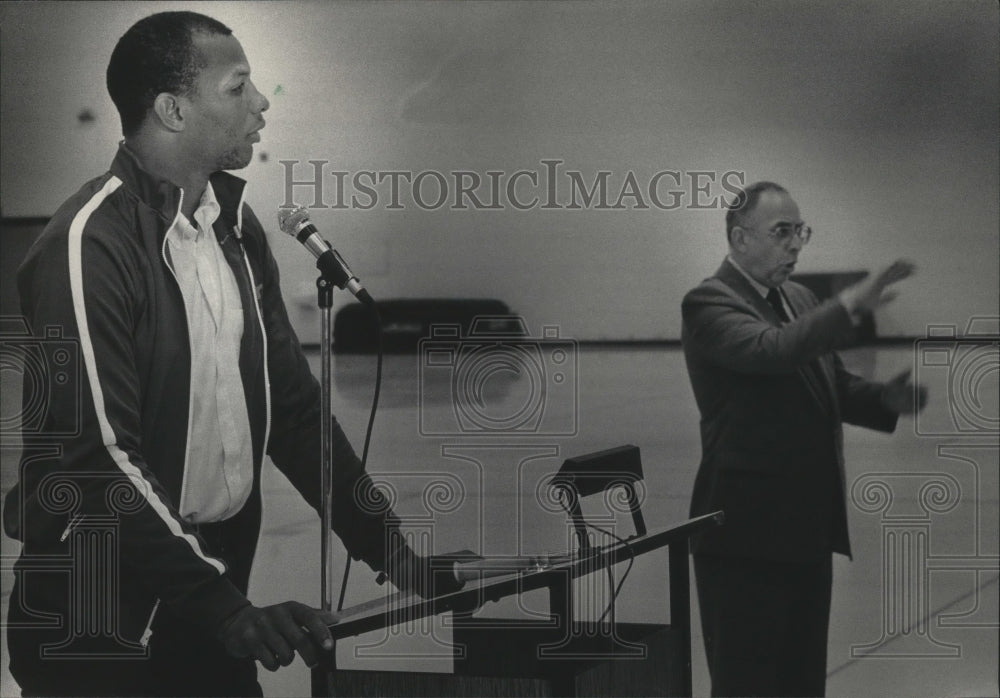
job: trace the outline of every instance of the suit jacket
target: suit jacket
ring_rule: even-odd
[[[722,509],[727,517],[724,525],[693,540],[694,553],[776,559],[806,559],[834,551],[850,555],[847,523],[842,421],[889,432],[894,431],[897,415],[880,405],[881,385],[848,373],[833,350],[851,342],[854,327],[843,305],[836,298],[820,303],[807,288],[790,281],[782,286],[796,318],[784,325],[769,304],[727,260],[716,273],[684,296],[682,340],[689,376],[701,416],[702,457],[690,503],[692,517]]]

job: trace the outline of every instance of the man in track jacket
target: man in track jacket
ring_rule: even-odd
[[[27,695],[259,695],[255,659],[271,670],[291,662],[296,652],[311,666],[332,646],[327,625],[336,619],[294,601],[258,609],[245,597],[261,521],[260,470],[266,454],[313,507],[320,508],[320,391],[290,325],[280,293],[278,271],[260,223],[244,200],[244,182],[223,171],[248,165],[269,104],[252,83],[243,49],[225,25],[193,12],[155,14],[137,23],[119,40],[108,66],[108,88],[121,116],[125,138],[107,173],[87,183],[58,210],[22,264],[18,278],[23,311],[37,337],[58,337],[79,347],[62,372],[70,389],[54,390],[41,432],[49,449],[26,449],[18,484],[5,499],[4,522],[8,534],[24,542],[10,605],[8,636],[12,673]],[[384,497],[375,489],[339,426],[334,422],[334,528],[352,556],[399,579],[421,580],[424,561],[404,544]],[[26,381],[25,404],[37,398]]]

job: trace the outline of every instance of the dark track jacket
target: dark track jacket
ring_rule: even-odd
[[[833,350],[847,345],[854,337],[851,319],[837,298],[820,303],[807,288],[790,281],[782,286],[797,318],[785,326],[767,302],[727,260],[718,271],[684,296],[682,338],[688,372],[701,416],[702,458],[693,489],[690,514],[696,516],[724,509],[725,524],[691,541],[694,553],[782,560],[810,559],[833,551],[849,555],[842,422],[891,433],[898,417],[880,404],[882,385],[848,373]]]
[[[25,544],[15,570],[40,612],[76,613],[65,589],[73,581],[37,570],[47,561],[74,556],[72,528],[101,527],[112,531],[111,555],[120,569],[102,583],[114,585],[123,641],[136,642],[159,599],[176,615],[211,632],[243,605],[261,520],[260,468],[266,453],[314,508],[320,509],[320,390],[290,325],[279,289],[279,274],[262,227],[243,198],[245,181],[221,171],[210,178],[222,211],[213,229],[238,283],[244,316],[244,329],[239,360],[253,440],[254,478],[253,492],[241,511],[225,522],[227,549],[217,550],[176,509],[184,479],[189,434],[190,352],[184,302],[165,252],[165,235],[180,212],[183,193],[177,186],[152,177],[122,145],[107,173],[89,182],[59,209],[25,258],[17,276],[22,309],[39,343],[71,349],[59,369],[60,383],[47,385],[45,420],[35,434],[28,434],[18,483],[7,496],[4,509],[5,531]],[[364,470],[338,424],[334,423],[334,528],[352,556],[384,570],[388,532],[398,524]],[[25,380],[25,405],[37,404],[36,383]]]

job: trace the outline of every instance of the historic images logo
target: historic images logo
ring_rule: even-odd
[[[435,170],[347,170],[327,169],[330,160],[307,160],[313,171],[309,177],[294,174],[299,160],[280,160],[284,173],[284,208],[291,208],[306,200],[295,195],[305,191],[311,192],[311,203],[302,203],[308,208],[401,210],[415,208],[422,210],[483,211],[508,210],[522,211],[583,210],[717,210],[728,207],[745,186],[745,174],[739,171],[687,170],[663,169],[649,174],[600,168],[587,173],[564,168],[563,159],[541,159],[537,167],[509,170],[488,170],[483,173],[470,170],[439,171]]]
[[[929,387],[930,402],[914,421],[915,433],[934,455],[929,467],[916,463],[904,471],[868,473],[855,480],[851,493],[853,503],[860,511],[879,516],[881,535],[881,635],[873,641],[851,646],[852,657],[898,658],[961,657],[962,646],[953,630],[995,629],[998,623],[995,586],[1000,562],[996,500],[1000,454],[1000,336],[997,317],[973,317],[961,332],[956,325],[930,325],[925,336],[914,343],[914,380]],[[945,599],[943,589],[960,589]]]
[[[70,590],[66,617],[33,616],[28,608],[23,623],[29,627],[62,629],[63,638],[41,648],[45,657],[97,659],[146,656],[149,628],[141,625],[146,619],[124,619],[119,612],[119,517],[133,513],[146,504],[143,491],[119,472],[58,471],[65,441],[80,434],[83,369],[79,340],[66,336],[62,327],[49,325],[33,336],[24,317],[0,317],[0,369],[5,393],[0,428],[3,449],[19,460],[21,479],[37,483],[33,494],[19,490],[22,500],[17,507],[23,520],[7,523],[23,532],[26,500],[29,494],[45,515],[66,522],[55,548],[56,553],[42,556],[2,557],[3,570],[13,572],[15,561],[22,585],[31,585],[37,575],[61,574]],[[82,505],[85,491],[101,490],[94,501],[103,502],[103,509],[85,512]]]

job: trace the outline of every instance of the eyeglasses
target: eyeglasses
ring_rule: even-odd
[[[797,224],[779,224],[766,231],[772,237],[782,244],[786,244],[790,243],[793,237],[797,237],[803,245],[808,243],[812,235],[812,229],[803,223]]]

